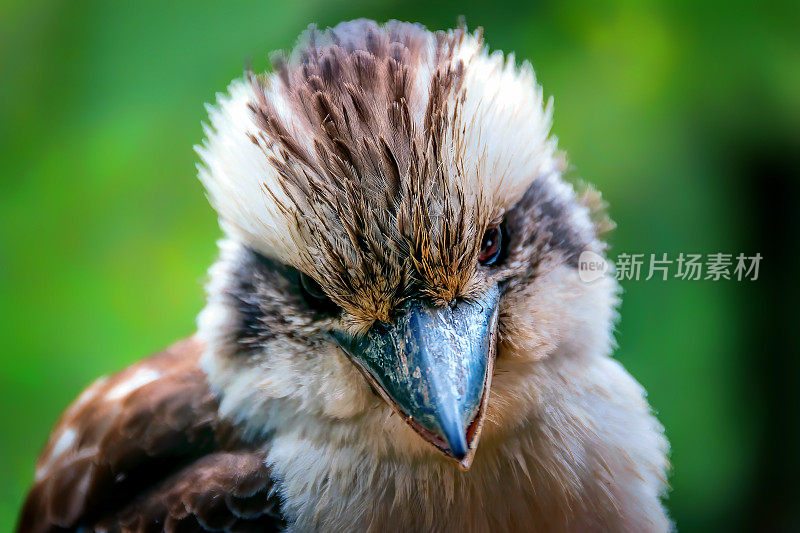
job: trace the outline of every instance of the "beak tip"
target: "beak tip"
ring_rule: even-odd
[[[451,448],[451,452],[453,457],[460,462],[467,456],[467,451],[461,448],[455,449]]]
[[[469,454],[469,448],[466,439],[465,433],[459,426],[458,430],[451,432],[444,437],[448,445],[450,454],[453,458],[460,462]]]

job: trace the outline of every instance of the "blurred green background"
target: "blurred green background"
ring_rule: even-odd
[[[791,271],[796,269],[797,155],[800,149],[800,57],[797,2],[767,7],[739,3],[651,2],[610,3],[470,1],[453,5],[431,1],[201,2],[97,1],[0,1],[0,476],[0,532],[12,529],[23,494],[32,479],[34,461],[59,413],[94,377],[114,371],[189,334],[203,302],[202,283],[220,233],[196,176],[193,145],[201,141],[204,106],[250,63],[257,71],[266,68],[268,51],[290,47],[307,24],[331,25],[355,17],[420,21],[433,29],[450,28],[461,14],[471,27],[483,26],[489,45],[531,60],[546,93],[555,97],[555,131],[577,174],[602,189],[617,223],[612,252],[760,252],[765,257],[758,282],[625,281],[617,356],[644,385],[672,444],[670,511],[681,530],[734,529],[789,529],[797,526],[798,370],[790,301],[798,295]]]

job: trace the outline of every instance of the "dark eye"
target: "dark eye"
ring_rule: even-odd
[[[502,232],[499,226],[495,226],[486,230],[483,236],[482,240],[480,253],[478,257],[479,262],[484,265],[491,265],[495,263],[500,255],[502,243]]]
[[[303,294],[308,304],[316,310],[321,312],[332,313],[337,310],[337,306],[327,295],[319,284],[312,278],[304,273],[300,273],[300,283]]]

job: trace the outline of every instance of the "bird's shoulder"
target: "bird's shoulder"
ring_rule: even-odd
[[[258,450],[236,438],[237,431],[218,417],[218,403],[199,364],[202,346],[195,338],[188,338],[112,376],[98,380],[84,391],[62,415],[37,462],[35,480],[24,505],[19,524],[19,531],[56,531],[81,527],[110,530],[157,530],[181,526],[189,530],[268,529],[278,526],[280,519],[269,470]]]

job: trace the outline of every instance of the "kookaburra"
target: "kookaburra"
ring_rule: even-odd
[[[20,531],[212,530],[371,531],[664,531],[672,527],[662,505],[668,445],[638,383],[609,355],[619,289],[612,273],[590,283],[580,281],[578,259],[583,251],[605,254],[593,195],[580,195],[561,177],[566,163],[550,133],[552,105],[545,102],[530,65],[486,50],[480,34],[460,29],[433,33],[416,24],[357,20],[324,31],[308,30],[291,55],[276,57],[274,72],[235,80],[210,113],[199,174],[223,229],[219,258],[210,270],[206,306],[199,315],[197,334],[117,374],[94,382],[63,414],[37,464],[34,484],[21,513]]]

